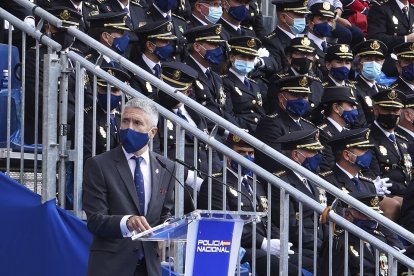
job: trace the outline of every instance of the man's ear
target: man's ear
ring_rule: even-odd
[[[150,139],[153,139],[157,133],[158,129],[157,127],[153,127],[150,131],[149,133]]]

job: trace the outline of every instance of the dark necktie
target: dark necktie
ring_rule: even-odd
[[[159,64],[155,64],[153,68],[154,72],[155,72],[154,75],[158,78],[159,78],[161,74],[160,75],[161,71],[161,68]]]
[[[402,11],[406,17],[408,19],[409,19],[408,8],[409,7],[405,6],[402,8]]]
[[[242,34],[242,32],[241,28],[237,28],[237,30],[236,31],[239,36],[243,35]]]
[[[247,190],[252,194],[253,192],[250,184],[247,178],[243,178],[242,182]]]
[[[176,112],[177,116],[178,116],[184,120],[188,122],[190,121],[187,118],[182,112],[180,108],[178,108],[177,110],[177,114]],[[191,133],[187,132],[186,133],[186,137],[190,139],[191,141],[194,137]]]
[[[207,69],[205,73],[205,74],[210,81],[212,81],[212,77],[211,73],[209,69]]]
[[[171,21],[171,16],[168,14],[167,13],[166,19],[169,21]]]
[[[138,198],[140,211],[141,215],[145,215],[145,193],[144,180],[142,172],[140,166],[140,164],[144,158],[140,156],[139,157],[135,156],[134,156],[130,159],[134,159],[136,163],[136,166],[134,176],[134,181]]]
[[[324,40],[321,44],[323,52],[326,52],[327,46],[326,40],[325,42]]]
[[[358,178],[355,177],[351,179],[355,185],[357,191],[360,192],[361,190],[361,184]]]
[[[391,142],[395,144],[396,142],[396,138],[394,134],[390,134],[388,137],[388,138]]]
[[[126,25],[130,25],[132,24],[131,19],[129,15],[129,9],[126,7],[122,10],[127,13],[127,17],[126,22],[125,20]]]
[[[110,127],[113,132],[116,132],[116,127],[115,114],[110,114]]]
[[[245,86],[247,87],[250,92],[251,90],[251,85],[250,81],[246,78],[245,77],[244,82]]]

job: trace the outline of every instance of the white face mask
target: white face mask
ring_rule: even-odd
[[[222,7],[217,7],[209,6],[209,12],[207,16],[204,17],[211,23],[214,24],[218,23],[217,22],[221,17],[223,13]]]

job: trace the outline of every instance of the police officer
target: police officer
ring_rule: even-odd
[[[397,60],[396,64],[399,74],[398,79],[389,87],[399,90],[405,94],[405,95],[414,94],[414,42],[408,42],[399,45],[394,48],[393,53],[397,56]]]
[[[381,71],[385,56],[388,50],[386,45],[380,41],[376,40],[368,40],[355,46],[354,51],[354,55],[357,60],[357,70],[358,75],[353,83],[355,86],[357,91],[356,95],[360,105],[358,109],[360,125],[363,126],[368,126],[374,121],[372,96],[379,92],[388,88],[376,82],[376,81]]]
[[[159,79],[161,75],[161,61],[171,60],[175,51],[175,47],[174,43],[177,38],[172,32],[172,22],[163,20],[165,21],[157,21],[149,23],[135,30],[139,38],[137,55],[131,59],[132,62]],[[137,75],[133,75],[131,83],[132,87],[146,96],[152,99],[156,99],[158,89],[149,82],[143,79]]]
[[[301,214],[299,210],[299,202],[295,198],[291,197],[289,203],[289,239],[294,244],[292,248],[296,251],[300,247],[299,240],[300,227],[299,224],[299,217],[302,216],[302,241],[303,267],[309,271],[313,272],[313,259],[314,251],[319,252],[323,239],[323,231],[321,227],[317,227],[317,236],[314,235],[314,224],[318,224],[318,220],[314,219],[313,209],[304,206]],[[319,139],[319,132],[316,128],[312,130],[303,130],[290,132],[280,138],[275,142],[280,143],[283,154],[307,169],[315,173],[319,170],[320,161],[322,157],[319,151],[324,148]],[[298,173],[286,168],[273,173],[278,177],[306,195],[314,199],[322,204],[326,205],[326,200],[324,192],[320,193],[319,188]],[[280,216],[282,215],[280,207],[281,200],[280,195],[280,190],[272,185],[272,219],[272,223],[278,226],[280,225]],[[317,240],[317,247],[314,249],[314,240]]]
[[[254,30],[241,25],[241,22],[247,18],[249,10],[249,4],[250,0],[223,0],[222,4],[223,10],[223,14],[221,18],[216,22],[222,25],[223,29],[222,36],[223,39],[228,41],[230,38],[238,36],[249,36],[256,37]]]
[[[261,44],[257,38],[245,36],[231,38],[228,42],[230,47],[229,62],[231,65],[223,79],[223,85],[226,95],[226,99],[232,107],[232,111],[240,127],[247,130],[250,134],[254,134],[255,130],[260,118],[266,114],[263,108],[263,97],[259,87],[254,80],[248,78],[247,76],[254,67],[254,60],[258,55],[257,50],[260,48]]]
[[[266,212],[268,208],[266,193],[262,184],[258,181],[254,182],[251,176],[253,174],[247,168],[241,167],[241,178],[238,177],[238,172],[239,164],[234,160],[228,157],[227,164],[226,179],[223,179],[223,172],[213,174],[211,188],[210,192],[208,188],[208,178],[204,181],[201,187],[198,199],[198,207],[202,209],[208,209],[208,202],[209,194],[211,197],[211,209],[216,210],[223,210],[223,188],[226,192],[225,210],[234,211],[238,210],[247,211],[257,211]],[[267,275],[267,245],[270,241],[270,270],[272,275],[279,272],[280,241],[280,233],[279,228],[272,223],[271,226],[271,239],[267,240],[268,217],[263,217],[260,222],[256,224],[256,272],[260,275]],[[233,150],[243,156],[250,161],[254,161],[254,149],[237,135],[229,134],[227,141],[229,146]],[[241,246],[246,249],[246,253],[241,261],[252,263],[252,235],[253,233],[252,224],[246,224],[243,230],[241,242]],[[296,276],[298,272],[296,255],[289,255],[289,274]],[[257,206],[253,206],[254,197],[256,197]],[[241,202],[239,210],[238,202],[239,198]],[[289,249],[289,254],[295,253]],[[257,194],[252,193],[255,189]],[[227,185],[223,184],[224,180]]]
[[[262,4],[261,0],[257,1],[258,0],[250,0],[248,14],[246,19],[242,21],[241,25],[246,27],[249,29],[253,30],[258,38],[261,39],[266,35],[266,31],[263,25],[263,17],[261,9],[261,4]]]
[[[190,29],[194,27],[206,25],[216,24],[221,17],[223,13],[222,4],[222,0],[196,0],[191,2],[192,8],[192,13],[189,19],[188,28]]]
[[[335,44],[327,48],[325,59],[325,67],[327,68],[328,74],[324,76],[324,80],[323,87],[338,86],[347,86],[351,87],[355,89],[354,85],[350,83],[348,79],[353,59],[353,55],[349,45],[345,44]]]
[[[276,150],[280,150],[280,144],[276,142],[278,138],[292,131],[315,129],[313,124],[302,117],[308,108],[309,104],[308,98],[311,93],[310,86],[312,80],[309,76],[299,75],[298,76],[288,77],[279,80],[280,91],[278,94],[278,107],[276,112],[261,118],[256,129],[256,137],[260,140]],[[271,172],[275,171],[278,164],[264,153],[257,151],[256,154],[256,163],[265,169]]]

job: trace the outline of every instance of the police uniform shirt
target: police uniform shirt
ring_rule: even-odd
[[[320,50],[325,52],[326,50],[324,51],[322,44],[325,43],[326,45],[326,39],[322,39],[314,35],[313,33],[309,32],[307,34],[309,39],[310,39],[317,45]],[[327,48],[327,45],[326,46]]]
[[[150,67],[152,72],[155,76],[155,72],[156,73],[154,69],[155,65],[157,65],[157,63],[160,67],[161,66],[160,62],[156,63],[151,60],[144,54],[142,54],[142,58],[144,62],[148,65],[149,69]],[[157,77],[159,77],[158,75]]]
[[[327,117],[327,120],[339,131],[337,132],[342,132],[345,128],[343,127],[338,123],[330,117]]]

